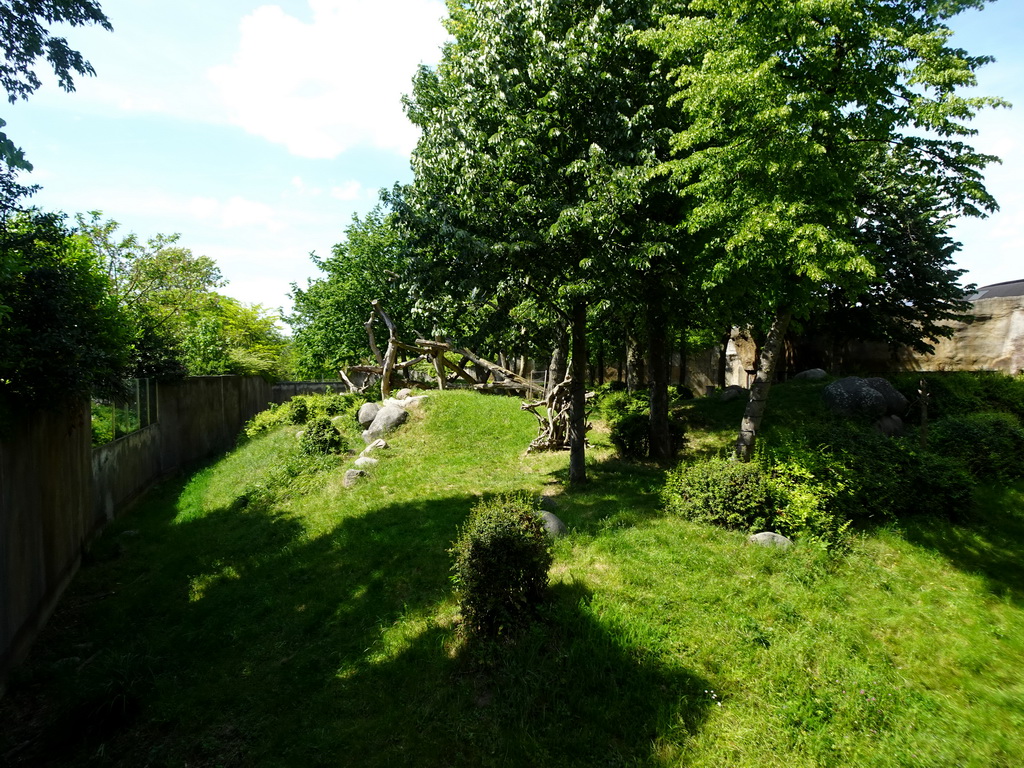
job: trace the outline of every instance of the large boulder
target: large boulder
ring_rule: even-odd
[[[540,513],[540,518],[545,530],[549,537],[553,539],[567,534],[567,528],[563,521],[553,513],[549,511],[544,511]]]
[[[400,407],[388,404],[379,410],[370,425],[363,433],[363,439],[367,444],[371,443],[405,423],[409,415],[407,411]]]
[[[749,393],[746,389],[738,385],[731,385],[724,388],[719,395],[719,399],[723,402],[728,402],[748,397]]]
[[[819,368],[813,368],[797,373],[793,378],[797,380],[821,381],[827,378],[828,376],[827,372],[823,369]]]
[[[360,407],[357,417],[360,425],[365,429],[371,425],[380,410],[380,406],[374,402],[367,402]]]
[[[766,547],[774,547],[787,549],[792,546],[793,542],[785,536],[772,532],[761,532],[748,537],[749,542],[756,545]]]
[[[902,416],[906,414],[909,403],[906,397],[901,393],[886,379],[879,377],[869,377],[864,380],[868,385],[881,394],[885,399],[888,415]]]
[[[860,377],[848,377],[838,380],[825,387],[823,391],[823,396],[826,406],[833,415],[840,416],[861,416],[871,419],[877,419],[887,414],[887,406],[885,397]]]

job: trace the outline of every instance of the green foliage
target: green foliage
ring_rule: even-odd
[[[8,101],[13,105],[19,99],[26,99],[42,85],[34,70],[35,61],[42,56],[52,69],[61,88],[69,93],[74,90],[74,76],[95,75],[93,67],[79,52],[71,48],[64,36],[52,36],[47,25],[58,24],[72,27],[96,24],[109,31],[113,28],[95,0],[20,0],[0,5],[0,47],[4,62],[0,69],[0,85],[6,92]],[[32,166],[4,132],[0,132],[0,159],[7,167],[32,170]],[[6,124],[0,120],[0,128]]]
[[[851,521],[836,513],[834,502],[834,490],[818,483],[807,468],[796,462],[789,462],[772,465],[770,472],[770,480],[777,503],[776,515],[771,527],[774,531],[800,541],[808,541],[824,549],[836,551],[846,547]]]
[[[363,219],[356,217],[346,230],[346,241],[334,246],[330,257],[323,259],[313,256],[313,261],[326,276],[310,281],[304,289],[293,283],[291,295],[295,309],[288,320],[294,331],[297,371],[300,376],[313,378],[334,377],[341,366],[364,361],[372,356],[364,324],[370,315],[372,300],[378,300],[403,334],[411,314],[411,297],[398,282],[407,260],[401,235],[394,222],[394,216],[377,207]]]
[[[909,419],[920,424],[921,412],[920,382],[924,380],[928,396],[928,413],[929,419],[980,412],[1003,412],[1012,414],[1024,421],[1024,375],[1011,376],[997,371],[945,371],[941,372],[906,372],[894,374],[890,378],[892,382],[912,403]]]
[[[974,481],[958,462],[921,450],[913,440],[885,437],[870,427],[849,422],[822,422],[785,430],[776,430],[766,437],[761,461],[767,466],[794,465],[810,475],[833,514],[854,521],[879,523],[927,513],[956,520],[970,509]]]
[[[303,453],[312,455],[348,452],[350,447],[347,441],[328,417],[318,416],[308,421],[300,439],[300,446]]]
[[[256,414],[245,426],[243,431],[246,437],[251,438],[285,424],[302,425],[315,418],[338,418],[347,419],[351,424],[355,424],[355,416],[359,409],[368,400],[364,395],[355,393],[328,393],[321,395],[298,395],[285,403],[272,405],[267,409]]]
[[[1007,480],[1024,475],[1024,430],[1016,417],[1008,413],[992,413],[980,412],[946,417],[935,422],[929,426],[928,447],[938,455],[958,459],[975,477]]]
[[[110,292],[110,283],[101,263],[69,234],[62,215],[46,214],[33,210],[7,217],[0,231],[0,251],[3,257],[0,285],[6,315],[0,329],[0,407],[20,402],[59,404],[90,393],[102,396],[117,394],[129,372],[132,333],[130,323]]]
[[[751,531],[769,530],[774,519],[777,501],[773,486],[768,476],[758,464],[737,462],[722,458],[711,458],[681,464],[667,475],[662,494],[662,500],[666,510],[692,520],[720,525],[730,528]]]
[[[521,492],[500,495],[480,502],[473,508],[450,552],[453,556],[452,581],[458,597],[465,628],[471,635],[487,638],[515,635],[527,625],[546,594],[548,582],[548,571],[552,562],[551,545],[540,518],[537,501],[528,494]]]

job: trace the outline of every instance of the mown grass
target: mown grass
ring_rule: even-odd
[[[523,456],[535,424],[511,399],[451,393],[436,397],[398,434],[368,480],[350,491],[341,487],[342,461],[301,459],[292,429],[284,428],[248,443],[190,477],[169,482],[104,535],[0,707],[0,761],[17,764],[110,765],[722,766],[1017,766],[1024,750],[1024,484],[979,493],[977,512],[957,526],[927,518],[860,534],[842,557],[799,546],[786,552],[749,547],[743,535],[664,516],[657,508],[661,469],[618,461],[596,435],[587,487],[564,493],[565,455]],[[466,646],[449,586],[449,546],[478,496],[518,488],[549,495],[572,533],[556,543],[552,595],[539,625],[516,643],[487,648]],[[708,430],[695,444],[714,451],[719,416],[703,414]]]

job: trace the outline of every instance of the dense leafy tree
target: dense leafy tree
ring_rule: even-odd
[[[335,377],[342,366],[367,361],[371,356],[365,324],[370,314],[372,300],[380,300],[403,333],[409,333],[413,319],[409,294],[400,286],[399,279],[405,269],[406,259],[402,237],[394,225],[393,215],[378,206],[363,219],[356,217],[346,230],[346,241],[334,246],[331,256],[323,259],[313,255],[313,262],[326,274],[323,278],[308,281],[306,288],[292,285],[293,315],[287,318],[294,331],[297,370],[301,376],[314,378]]]
[[[635,43],[633,32],[653,23],[650,1],[621,2],[611,6],[598,2],[547,3],[536,0],[482,0],[475,2],[450,2],[448,27],[454,37],[436,71],[423,68],[417,76],[407,112],[423,133],[412,160],[416,178],[401,214],[411,232],[428,240],[417,244],[418,289],[424,294],[468,295],[474,290],[491,297],[531,295],[570,326],[574,383],[570,473],[573,483],[585,479],[583,386],[586,376],[586,322],[588,305],[615,292],[621,295],[635,272],[648,278],[637,291],[665,288],[673,255],[676,216],[665,215],[679,206],[678,200],[657,196],[660,180],[653,172],[668,155],[667,100],[656,98],[660,78],[654,71],[654,57]]]
[[[112,31],[112,26],[95,0],[0,0],[0,50],[4,54],[0,65],[0,86],[6,91],[10,104],[20,99],[26,99],[40,87],[41,83],[34,69],[36,61],[41,57],[45,58],[57,77],[59,86],[69,92],[74,90],[74,77],[96,74],[93,67],[80,53],[69,46],[65,38],[52,36],[48,26],[55,24],[66,24],[73,27],[95,24]],[[7,166],[31,170],[31,164],[25,159],[24,153],[0,130],[0,158]],[[7,124],[0,119],[0,129]]]
[[[257,375],[269,378],[283,378],[290,375],[291,369],[288,360],[289,341],[280,330],[277,317],[260,305],[248,305],[220,294],[209,293],[204,305],[190,310],[178,317],[172,325],[181,359],[190,375]]]
[[[0,264],[0,296],[7,312],[0,326],[0,409],[7,411],[18,403],[57,405],[91,392],[109,396],[119,392],[130,362],[130,351],[133,331],[129,321],[110,290],[109,279],[95,253],[70,234],[62,215],[29,211],[7,217],[0,232]]]
[[[685,121],[673,140],[678,156],[666,166],[694,206],[687,223],[723,254],[713,277],[749,308],[756,308],[773,318],[737,446],[738,456],[750,456],[785,329],[791,317],[812,305],[822,284],[841,285],[872,273],[872,262],[861,249],[856,224],[865,181],[882,148],[895,146],[902,155],[902,172],[930,176],[938,182],[942,214],[978,215],[995,205],[982,186],[982,169],[992,159],[975,153],[963,140],[973,133],[966,123],[980,108],[1000,103],[991,99],[962,97],[957,89],[975,84],[974,70],[987,60],[947,45],[951,33],[944,21],[968,7],[981,7],[985,0],[786,0],[768,5],[754,0],[689,0],[644,39],[670,63]]]

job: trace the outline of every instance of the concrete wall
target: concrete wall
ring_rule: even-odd
[[[273,401],[273,386],[261,379],[253,377],[199,377],[158,387],[158,422],[102,447],[92,448],[88,404],[84,403],[62,413],[31,412],[0,443],[0,693],[7,670],[23,657],[80,564],[82,551],[103,526],[149,489],[156,481],[184,467],[232,447],[243,424]]]
[[[88,405],[79,404],[69,411],[27,413],[0,443],[0,685],[9,666],[23,656],[81,562],[82,546],[99,527],[90,500],[91,475],[90,468],[91,437]]]

